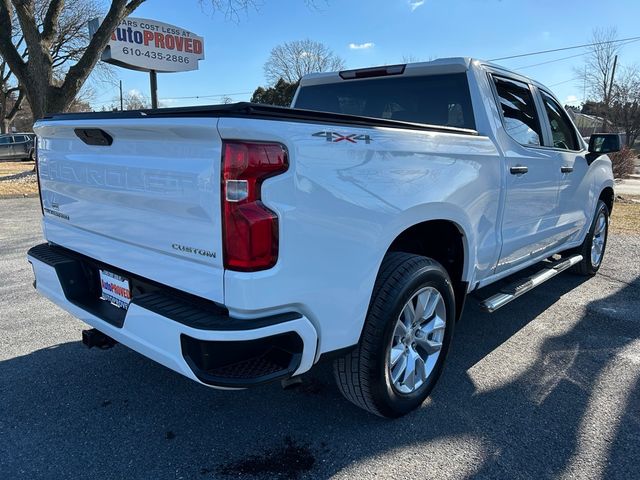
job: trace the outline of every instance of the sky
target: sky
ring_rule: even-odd
[[[162,107],[221,103],[223,95],[238,101],[248,101],[256,87],[266,84],[263,67],[272,48],[284,42],[308,38],[323,43],[345,60],[348,69],[378,65],[400,63],[407,57],[422,61],[437,58],[460,56],[490,59],[588,43],[595,27],[616,27],[619,39],[640,36],[640,0],[316,0],[312,7],[302,0],[259,0],[260,6],[231,19],[206,7],[208,0],[147,0],[131,16],[152,19],[178,26],[204,37],[205,60],[200,61],[198,71],[158,74],[158,94]],[[584,86],[576,77],[575,69],[584,66],[583,49],[578,49],[501,61],[497,63],[535,79],[549,87],[563,103],[578,105],[584,99]],[[114,67],[115,77],[123,81],[123,89],[149,95],[149,76],[145,73]],[[118,97],[118,85],[92,80],[89,84],[94,91],[92,104],[96,110],[111,103]],[[621,65],[640,64],[640,40],[621,46],[619,61]]]

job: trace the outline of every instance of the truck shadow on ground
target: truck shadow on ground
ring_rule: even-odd
[[[453,349],[444,374],[429,400],[418,412],[392,422],[369,415],[343,400],[333,385],[329,366],[319,367],[299,390],[283,391],[278,384],[240,392],[216,391],[197,385],[120,346],[108,351],[88,351],[78,342],[62,344],[0,363],[0,462],[3,478],[325,478],[339,473],[348,476],[355,463],[361,471],[403,477],[545,478],[568,474],[584,459],[594,478],[640,478],[640,384],[637,377],[639,353],[628,350],[640,337],[640,276],[611,295],[558,317],[556,323],[532,321],[565,294],[581,286],[582,278],[564,274],[491,316],[480,311],[472,297],[456,332]],[[635,362],[634,368],[615,369],[615,362]],[[421,458],[428,458],[432,469],[420,471]]]

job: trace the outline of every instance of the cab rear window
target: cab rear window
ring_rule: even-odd
[[[359,80],[346,80],[336,83],[301,87],[294,107],[304,109],[362,116],[442,126],[476,129],[466,73],[440,75],[405,77],[394,77]]]

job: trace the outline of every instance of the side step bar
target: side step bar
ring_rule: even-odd
[[[480,303],[481,308],[487,312],[492,313],[512,301],[572,266],[582,261],[583,255],[575,255],[561,260],[543,269],[539,272],[525,279],[504,288],[498,293],[488,298]]]

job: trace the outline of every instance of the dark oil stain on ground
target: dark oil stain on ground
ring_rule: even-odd
[[[291,479],[296,479],[303,473],[311,470],[315,463],[315,458],[308,445],[299,445],[289,437],[285,437],[283,446],[267,450],[261,455],[252,455],[244,459],[219,466],[215,471],[218,475],[237,477],[246,476]],[[204,468],[199,472],[204,475],[211,471]]]

